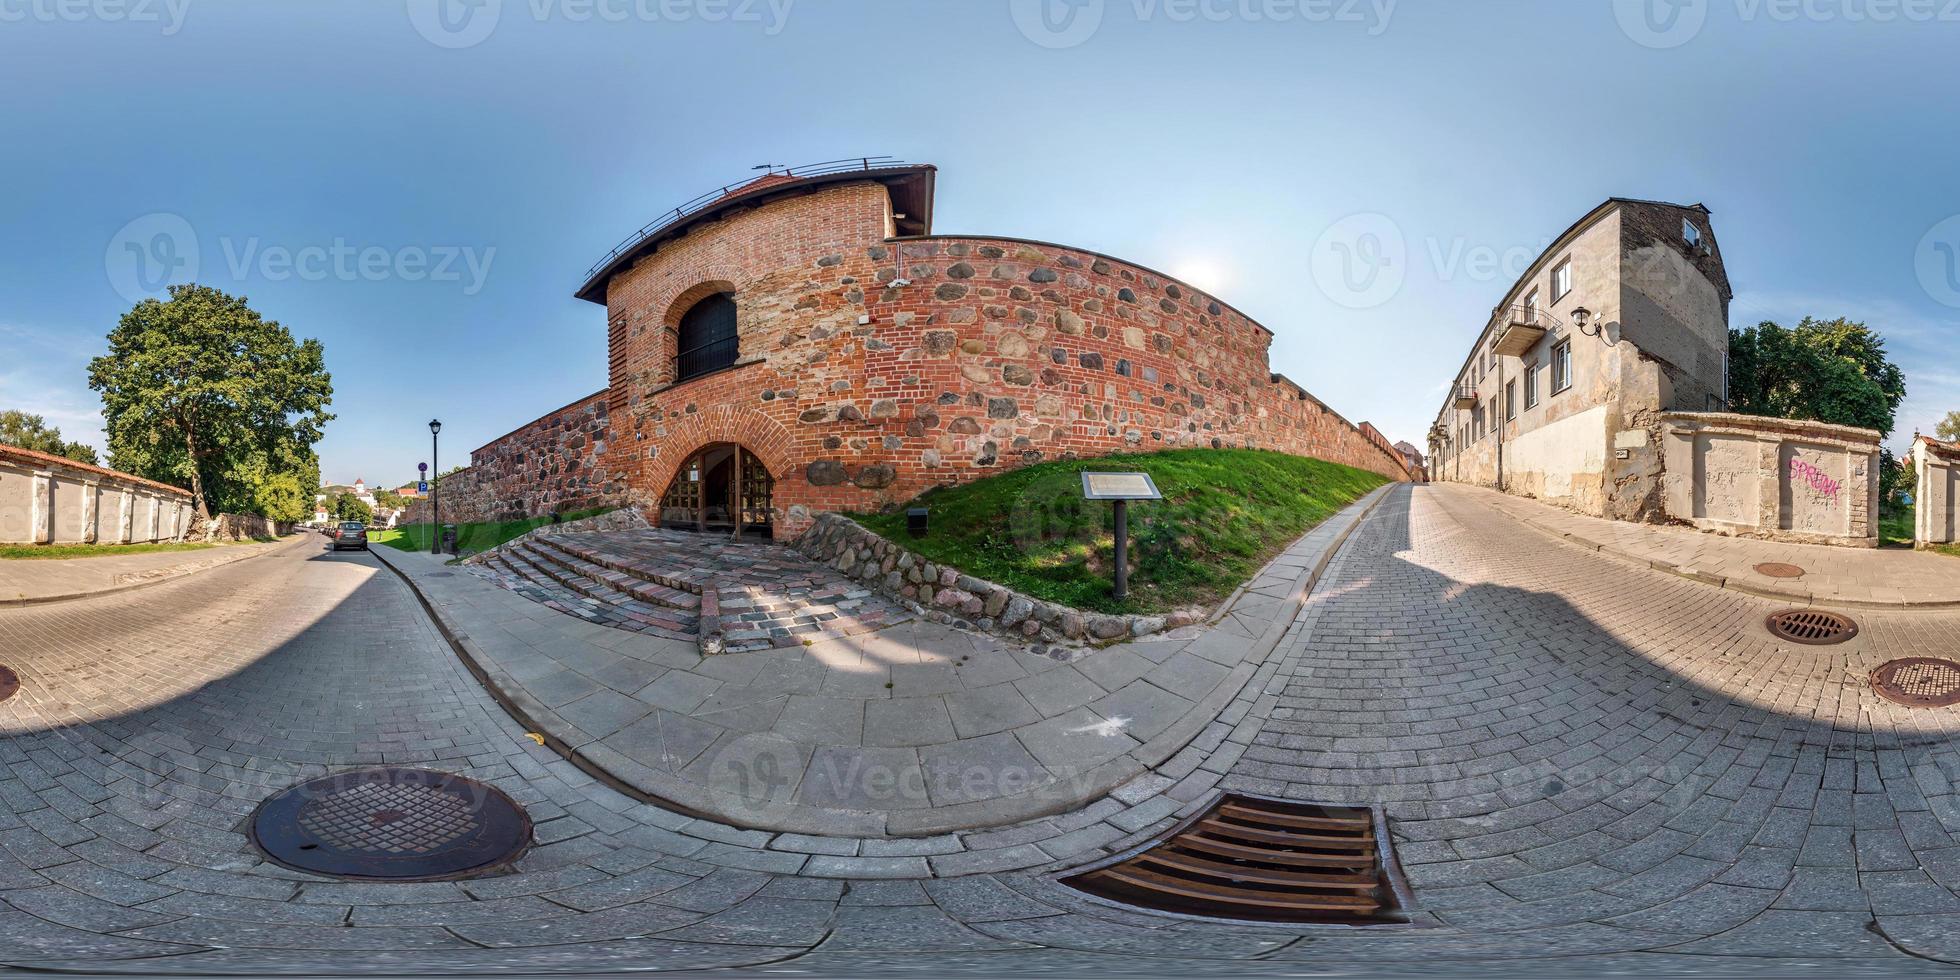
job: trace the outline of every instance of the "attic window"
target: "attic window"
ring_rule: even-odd
[[[1690,248],[1698,251],[1702,249],[1702,236],[1699,228],[1690,219],[1683,219],[1683,239]]]

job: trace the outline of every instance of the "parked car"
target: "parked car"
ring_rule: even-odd
[[[366,551],[369,547],[366,525],[360,522],[349,521],[340,523],[331,530],[331,549],[337,551],[343,548],[355,548]]]

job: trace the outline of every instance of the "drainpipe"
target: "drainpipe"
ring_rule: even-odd
[[[1497,367],[1497,387],[1498,396],[1495,400],[1498,406],[1497,417],[1494,423],[1496,430],[1496,490],[1507,493],[1504,466],[1504,453],[1505,431],[1508,421],[1510,406],[1507,390],[1505,384],[1503,358],[1499,356]]]

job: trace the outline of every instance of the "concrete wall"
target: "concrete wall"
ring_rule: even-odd
[[[1258,447],[1323,458],[1407,479],[1406,464],[1379,433],[1371,436],[1271,370],[1266,356],[1273,334],[1217,299],[1139,266],[1062,245],[995,238],[936,236],[891,240],[891,199],[882,184],[868,182],[823,188],[697,227],[615,276],[607,287],[611,380],[608,473],[623,480],[634,503],[650,508],[691,453],[709,442],[740,442],[773,475],[777,536],[791,538],[823,510],[873,510],[902,502],[935,485],[963,482],[1040,460],[1181,447]],[[734,293],[741,355],[734,367],[676,384],[672,375],[676,325],[692,303],[717,292]]]
[[[1722,413],[1666,413],[1661,416],[1665,456],[1664,495],[1667,516],[1708,529],[1742,536],[1810,543],[1877,547],[1879,436],[1876,431],[1843,426]]]
[[[0,445],[0,544],[132,543],[179,540],[192,523],[191,499],[188,491],[105,468],[86,465],[48,454]]]
[[[1915,506],[1915,545],[1920,546],[1960,542],[1960,444],[1948,443],[1921,436],[1915,443],[1912,462],[1916,479]]]

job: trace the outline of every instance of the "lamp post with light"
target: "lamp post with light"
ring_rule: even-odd
[[[432,554],[441,554],[441,532],[439,486],[440,477],[439,458],[439,433],[443,424],[438,420],[431,420],[428,425],[432,438],[432,465],[435,475],[431,485],[432,523],[431,533],[432,543]]]

